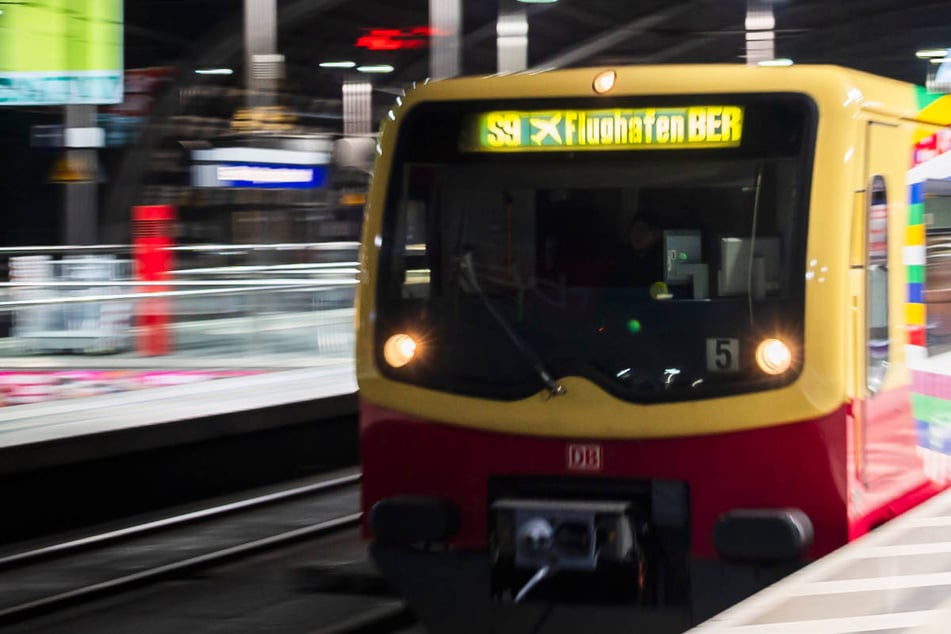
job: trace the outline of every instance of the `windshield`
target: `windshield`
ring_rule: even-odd
[[[637,402],[699,398],[782,385],[794,378],[796,367],[778,379],[759,370],[754,357],[757,344],[766,337],[780,336],[798,350],[802,341],[806,218],[812,136],[812,107],[801,97],[773,95],[731,99],[743,109],[743,141],[732,147],[621,150],[472,152],[470,123],[499,104],[428,104],[411,112],[401,130],[386,209],[378,294],[377,349],[394,333],[409,333],[421,341],[419,359],[401,369],[379,364],[391,378],[442,390],[499,399],[522,398],[549,386],[544,377],[584,376],[619,398]],[[527,104],[505,104],[516,111]]]

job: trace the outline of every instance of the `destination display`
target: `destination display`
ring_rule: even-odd
[[[473,118],[471,134],[463,145],[465,151],[493,152],[661,149],[683,149],[737,147],[741,142],[743,126],[743,107],[731,105],[627,109],[520,111],[497,111],[481,113]]]

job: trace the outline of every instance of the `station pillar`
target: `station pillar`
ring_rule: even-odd
[[[497,31],[497,68],[499,73],[507,73],[521,71],[527,69],[528,27],[525,5],[517,0],[499,0],[499,4],[496,31]]]
[[[86,105],[71,105],[65,107],[64,144],[66,148],[63,162],[74,176],[65,180],[64,205],[64,217],[62,239],[66,245],[91,245],[97,243],[99,219],[98,208],[98,162],[96,148],[98,142],[89,143],[84,137],[84,132],[99,131],[96,127],[97,107]]]
[[[345,81],[342,87],[343,129],[345,137],[366,136],[372,134],[372,84],[367,81]]]
[[[747,65],[754,65],[775,58],[775,18],[772,3],[768,0],[747,0],[747,10],[745,22],[746,55]]]
[[[248,108],[263,108],[275,106],[280,79],[284,77],[284,57],[277,51],[277,0],[244,0],[244,36],[246,55],[246,104]]]
[[[456,76],[460,74],[461,57],[461,47],[460,43],[461,35],[462,0],[429,0],[430,25],[431,29],[430,66],[430,79],[442,79]]]

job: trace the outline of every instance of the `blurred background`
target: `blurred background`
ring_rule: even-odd
[[[681,63],[757,65],[836,64],[921,85],[920,94],[951,90],[951,3],[941,0],[0,0],[0,498],[5,504],[0,530],[0,628],[21,618],[21,632],[391,631],[413,620],[368,568],[359,534],[357,387],[353,368],[354,292],[358,280],[361,225],[376,152],[378,124],[415,84],[451,77],[578,67]],[[142,569],[169,583],[131,595],[33,624],[37,611],[145,578]],[[150,540],[127,540],[174,523],[195,530]],[[298,549],[277,558],[256,549],[285,539]],[[355,614],[392,618],[376,630],[352,620]],[[215,549],[228,566],[196,574]],[[235,545],[249,545],[249,568],[234,565]],[[316,545],[300,542],[342,528],[350,533]],[[266,507],[265,514],[241,519],[234,505]],[[274,501],[320,495],[285,508]],[[222,525],[193,521],[220,512]],[[346,627],[320,629],[336,619]]]
[[[503,0],[41,0],[0,3],[0,210],[0,404],[225,376],[232,371],[267,371],[350,357],[352,304],[362,214],[374,156],[378,123],[405,89],[430,78],[579,66],[662,63],[837,64],[944,90],[951,4],[926,0],[733,0],[729,1]],[[190,372],[161,380],[142,372],[158,369]]]

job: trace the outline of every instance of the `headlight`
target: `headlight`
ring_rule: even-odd
[[[764,373],[772,375],[778,375],[784,373],[790,368],[792,360],[792,354],[789,347],[782,340],[775,338],[767,338],[758,345],[755,355],[757,364]]]
[[[383,354],[384,358],[388,364],[395,368],[403,367],[411,361],[415,356],[418,348],[417,343],[410,335],[402,333],[391,335],[384,344]]]

